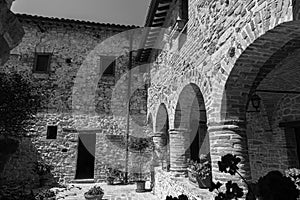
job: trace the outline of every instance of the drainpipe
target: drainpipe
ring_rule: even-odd
[[[128,99],[127,106],[127,119],[126,142],[126,156],[125,161],[126,159],[125,170],[125,183],[128,183],[128,168],[129,150],[129,145],[128,147],[129,142],[130,126],[130,102],[131,84],[131,77],[132,59],[132,47],[133,37],[131,31],[129,31],[129,43],[130,41],[129,50],[129,55],[128,72],[128,86],[127,91],[128,89],[127,96],[127,101]]]

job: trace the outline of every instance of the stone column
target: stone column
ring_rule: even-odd
[[[189,129],[181,128],[171,129],[170,132],[170,171],[177,172],[175,173],[179,176],[186,176],[187,174],[187,160],[190,156],[189,145],[190,147],[190,131]]]
[[[224,122],[212,123],[208,123],[208,130],[210,141],[210,150],[212,165],[212,171],[213,181],[228,182],[226,181],[231,180],[239,183],[241,186],[246,187],[245,183],[242,180],[238,175],[234,176],[220,172],[218,166],[218,161],[220,161],[221,157],[229,153],[238,156],[242,160],[238,166],[240,174],[248,181],[251,180],[251,176],[249,159],[246,132],[246,125],[244,121],[222,121]]]
[[[163,159],[164,147],[163,149],[164,143],[164,134],[166,133],[162,132],[157,132],[155,133],[154,133],[152,137],[154,145],[154,152],[157,157],[157,160],[156,161],[154,160],[155,163],[154,166],[162,166]]]

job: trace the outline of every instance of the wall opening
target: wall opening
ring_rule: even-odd
[[[77,161],[76,174],[75,179],[93,179],[94,177],[94,171],[95,155],[96,135],[95,133],[91,134],[87,134],[81,133],[79,136],[78,146]]]

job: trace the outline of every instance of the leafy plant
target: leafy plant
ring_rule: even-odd
[[[279,171],[273,171],[269,172],[266,176],[260,178],[257,183],[253,183],[249,184],[241,175],[238,171],[239,168],[237,166],[241,159],[236,156],[231,154],[226,155],[221,157],[221,161],[218,161],[219,171],[233,175],[238,174],[243,180],[247,184],[249,191],[247,195],[247,200],[254,200],[258,199],[263,200],[283,200],[281,199],[290,200],[296,200],[299,195],[295,185],[291,179],[282,175]],[[225,192],[219,191],[222,185],[220,182],[212,183],[210,190],[211,192],[217,190],[218,194],[215,198],[215,200],[229,200],[236,199],[243,197],[244,193],[242,189],[235,183],[229,181],[225,184],[226,190]],[[295,170],[291,170],[287,172],[287,173],[294,178],[299,178],[299,171]]]
[[[145,149],[150,147],[151,145],[151,141],[150,141],[146,138],[135,138],[131,137],[129,143],[129,149],[130,149],[140,152],[144,151]]]
[[[191,160],[188,160],[188,167],[192,170],[196,172],[200,179],[205,179],[211,176],[211,163],[207,156],[206,155],[202,155],[200,156],[200,160],[199,162]]]
[[[232,181],[229,181],[225,184],[226,192],[220,191],[221,186],[224,185],[219,182],[215,183],[212,183],[210,188],[209,191],[213,192],[211,191],[217,190],[218,195],[215,198],[215,200],[229,200],[236,199],[243,197],[244,193],[242,188],[239,187],[237,183],[233,183]],[[244,178],[242,177],[238,171],[239,168],[237,166],[241,159],[236,156],[231,154],[227,154],[227,155],[221,157],[221,161],[218,161],[219,171],[233,175],[237,174],[240,175],[243,180],[248,184]]]
[[[107,166],[106,169],[106,177],[108,181],[112,181],[113,182],[114,180],[118,180],[123,183],[125,178],[125,174],[121,169],[122,167],[118,165],[119,166],[113,167]]]
[[[256,195],[259,199],[266,200],[283,200],[281,199],[288,200],[296,200],[299,195],[299,191],[296,188],[296,186],[293,181],[289,178],[284,176],[281,172],[277,171],[270,171],[266,176],[262,177],[258,180],[257,186],[258,192]]]
[[[221,161],[218,161],[219,171],[221,172],[228,173],[232,175],[234,175],[239,172],[238,171],[239,168],[237,166],[241,159],[236,156],[231,154],[227,154],[227,155],[221,157]]]
[[[135,166],[134,169],[137,168],[139,169],[137,170],[135,170],[133,174],[140,181],[141,180],[145,178],[143,176],[144,166],[150,158],[149,157],[147,154],[147,152],[145,152],[147,148],[151,148],[152,146],[151,138],[138,138],[132,137],[130,140],[129,145],[129,149],[131,149],[138,152],[138,154],[134,159],[138,166]]]
[[[40,90],[42,88],[37,85],[38,84],[33,82],[23,74],[16,72],[0,72],[0,93],[2,94],[0,97],[0,133],[6,137],[9,135],[16,136],[24,136],[28,131],[30,127],[31,123],[35,116],[39,108],[41,107],[42,97]]]
[[[300,169],[294,168],[290,168],[292,169],[289,169],[285,171],[285,175],[291,179],[294,183],[299,191],[300,189]]]
[[[87,195],[99,195],[104,194],[104,193],[103,189],[99,186],[95,186],[91,188],[86,192],[83,194]]]
[[[166,200],[188,200],[188,197],[186,195],[182,194],[177,197],[168,196],[167,195]]]
[[[45,190],[37,194],[35,197],[36,200],[44,200],[50,198],[54,199],[56,195],[54,194],[56,193],[48,189],[46,190]]]
[[[43,161],[37,161],[35,164],[35,172],[40,176],[42,176],[50,173],[53,168],[54,167],[48,164]]]

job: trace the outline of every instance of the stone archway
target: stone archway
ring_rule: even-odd
[[[209,138],[207,132],[207,121],[205,105],[204,100],[202,93],[199,88],[196,84],[190,83],[182,89],[178,98],[176,107],[175,111],[174,124],[174,129],[170,130],[170,144],[171,170],[184,175],[186,174],[187,164],[187,158],[195,161],[199,161],[200,155],[204,154],[210,158]]]
[[[170,154],[169,133],[169,117],[167,109],[165,105],[166,104],[160,104],[156,115],[155,129],[153,139],[155,146],[155,151],[158,157],[159,161],[159,166],[168,171],[170,168]]]
[[[242,161],[240,165],[240,172],[246,180],[251,180],[250,166],[249,162],[248,145],[246,131],[246,112],[251,98],[263,79],[286,57],[300,47],[300,21],[293,21],[280,24],[273,29],[268,31],[247,47],[237,59],[231,69],[228,77],[221,84],[224,89],[214,93],[213,95],[222,95],[222,101],[216,100],[213,102],[220,105],[220,110],[216,111],[216,120],[210,122],[209,127],[210,136],[212,135],[211,139],[219,141],[211,145],[211,153],[214,166],[223,154],[231,153],[241,157]],[[218,167],[213,167],[213,171],[214,179],[218,181],[227,181],[230,177],[218,172]],[[236,177],[237,181],[240,178]]]

